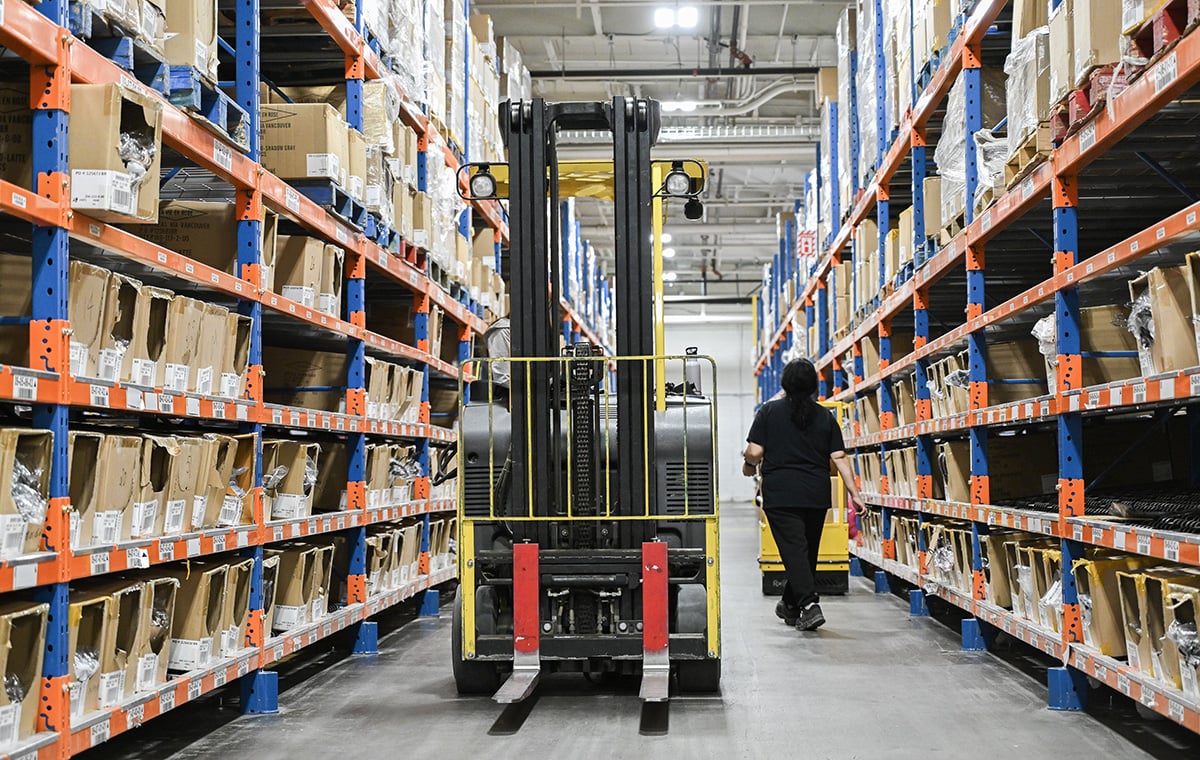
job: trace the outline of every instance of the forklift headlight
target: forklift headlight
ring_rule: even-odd
[[[671,196],[685,197],[691,194],[691,178],[684,169],[681,162],[676,162],[666,176],[664,186],[667,194]]]
[[[473,199],[491,199],[496,197],[498,188],[497,182],[487,165],[481,165],[475,174],[470,178],[469,182],[470,192]]]

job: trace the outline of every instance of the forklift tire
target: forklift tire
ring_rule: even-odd
[[[708,620],[708,602],[706,588],[701,584],[681,584],[678,590],[676,600],[676,617],[674,631],[678,633],[706,633]]]
[[[682,661],[677,663],[677,683],[681,693],[714,693],[719,691],[721,675],[721,659],[711,659],[700,661]]]
[[[454,603],[452,635],[452,667],[456,688],[460,695],[492,695],[500,688],[501,680],[497,667],[494,663],[469,661],[464,658],[462,637],[462,594],[467,590],[460,588]],[[483,601],[484,594],[477,594],[477,604]],[[494,612],[494,593],[491,598],[491,608]]]

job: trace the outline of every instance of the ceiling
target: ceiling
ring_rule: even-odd
[[[667,266],[677,277],[668,287],[669,306],[676,312],[694,312],[701,308],[695,297],[707,294],[712,300],[705,308],[731,307],[746,314],[745,306],[727,302],[753,292],[761,277],[761,266],[778,251],[777,213],[790,210],[803,192],[805,174],[813,165],[817,136],[816,67],[836,66],[835,28],[846,2],[784,2],[701,0],[680,3],[643,0],[474,0],[472,11],[491,15],[496,35],[516,46],[534,77],[534,95],[551,101],[606,100],[616,95],[648,97],[665,102],[694,101],[694,112],[665,111],[663,133],[653,155],[664,158],[687,157],[706,160],[711,168],[703,221],[684,221],[681,208],[670,210],[667,228],[677,255]],[[612,206],[594,200],[578,204],[584,233],[603,255],[611,255]],[[656,8],[695,6],[699,21],[693,29],[656,29]],[[559,149],[561,158],[602,158],[602,148],[580,140]]]

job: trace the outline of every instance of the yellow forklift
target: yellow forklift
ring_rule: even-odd
[[[817,591],[822,594],[844,594],[848,592],[850,559],[849,555],[848,504],[847,492],[837,472],[831,465],[830,472],[830,483],[833,507],[828,513],[818,552],[818,567],[816,575]],[[758,561],[762,578],[762,594],[770,596],[782,595],[786,579],[783,564],[774,538],[761,507],[761,496],[756,492],[756,501],[759,525],[759,554]],[[840,428],[851,411],[851,404],[837,402],[821,402],[821,405],[834,411]]]
[[[500,114],[508,164],[464,164],[466,199],[507,198],[509,203],[511,312],[508,345],[466,364],[465,371],[477,379],[464,389],[458,434],[458,561],[460,584],[454,607],[452,666],[459,693],[491,694],[497,703],[517,703],[533,695],[542,672],[640,675],[643,701],[667,701],[672,676],[680,692],[715,692],[721,683],[715,374],[711,359],[690,351],[684,356],[663,356],[661,228],[668,203],[691,219],[701,218],[705,168],[698,161],[655,161],[650,154],[661,125],[657,101],[616,96],[611,102],[547,103],[540,99],[502,104]],[[615,356],[587,340],[563,345],[558,278],[564,232],[558,219],[559,199],[569,195],[611,198],[614,202]],[[613,161],[573,166],[556,158],[560,129],[611,135]]]

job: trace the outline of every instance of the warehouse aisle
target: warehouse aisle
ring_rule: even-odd
[[[598,688],[575,676],[544,680],[538,700],[518,734],[488,736],[502,710],[485,699],[456,697],[449,671],[449,610],[438,620],[416,620],[385,637],[379,657],[314,663],[302,683],[281,695],[282,715],[264,718],[227,718],[222,728],[196,725],[216,712],[212,705],[197,705],[152,723],[103,749],[106,757],[172,758],[176,760],[240,756],[264,760],[327,758],[340,747],[354,758],[574,758],[895,758],[962,757],[968,749],[974,758],[1146,758],[1192,750],[1198,739],[1171,726],[1129,719],[1125,709],[1104,718],[1056,713],[1044,709],[1045,691],[1036,679],[991,656],[960,653],[956,636],[945,626],[929,618],[910,621],[899,598],[874,596],[864,582],[856,581],[848,598],[831,598],[825,606],[829,624],[816,635],[795,633],[773,617],[774,601],[761,597],[756,566],[756,522],[749,504],[727,506],[723,520],[725,675],[722,697],[677,699],[671,703],[669,736],[640,736],[636,683]],[[1127,742],[1124,732],[1160,750],[1150,754]],[[1146,734],[1147,728],[1166,731],[1166,741]],[[180,749],[189,734],[202,738]]]

